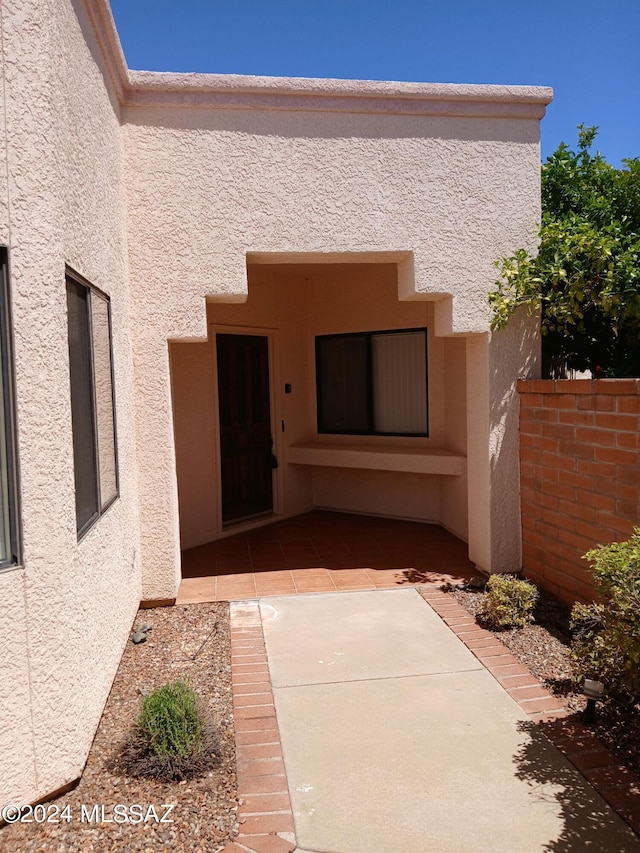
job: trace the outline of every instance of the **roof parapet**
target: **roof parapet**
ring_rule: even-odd
[[[415,83],[306,78],[288,78],[209,74],[187,74],[129,71],[129,87],[124,96],[124,104],[128,106],[192,106],[232,109],[302,110],[359,113],[385,113],[398,114],[541,119],[553,95],[552,89],[545,87]]]
[[[128,69],[108,0],[83,0],[92,24],[121,105],[143,107],[179,106],[227,109],[277,110],[455,116],[499,118],[541,119],[554,96],[550,87],[472,84],[395,82],[312,78],[293,78],[216,74],[133,71]]]

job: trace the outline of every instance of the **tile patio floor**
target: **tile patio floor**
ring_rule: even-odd
[[[440,526],[428,524],[318,510],[184,551],[182,555],[182,579],[176,603],[181,604],[221,600],[238,600],[285,594],[391,588],[462,580],[476,573],[467,555],[467,545]]]

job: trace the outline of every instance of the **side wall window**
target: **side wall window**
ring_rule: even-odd
[[[316,337],[316,365],[318,433],[428,436],[427,353],[427,340],[426,329],[408,329],[321,336]]]
[[[8,250],[4,247],[0,247],[0,345],[1,359],[0,384],[0,570],[19,564],[18,525],[18,496],[15,433],[13,356],[10,311],[8,266]]]
[[[70,270],[66,272],[71,397],[77,525],[78,535],[84,533],[118,496],[118,487],[111,340],[110,300]]]

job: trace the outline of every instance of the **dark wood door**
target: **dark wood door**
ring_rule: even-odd
[[[272,480],[273,476],[269,378],[268,341],[267,336],[218,334],[216,339],[221,452],[222,520],[227,523],[271,511],[273,506]]]

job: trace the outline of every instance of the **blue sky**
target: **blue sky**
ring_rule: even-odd
[[[546,159],[562,139],[573,146],[577,138],[576,126],[581,123],[601,127],[595,146],[616,166],[623,157],[640,157],[640,0],[400,0],[179,0],[110,0],[129,68],[141,70],[188,71],[306,77],[327,77],[386,80],[550,85],[556,92],[542,125],[542,157]]]

